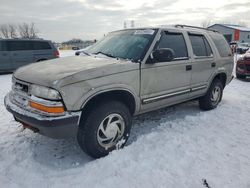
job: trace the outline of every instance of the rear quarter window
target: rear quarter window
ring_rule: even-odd
[[[50,44],[47,42],[39,41],[35,41],[34,43],[33,41],[34,49],[37,50],[41,50],[52,49]]]
[[[212,39],[221,57],[227,57],[231,55],[231,50],[228,43],[227,42],[223,36],[219,34],[211,34],[210,36]]]

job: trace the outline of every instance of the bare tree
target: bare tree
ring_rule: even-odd
[[[30,25],[30,37],[33,38],[38,38],[38,34],[37,36],[38,33],[38,30],[36,28],[34,23],[32,22]]]
[[[24,24],[20,24],[19,27],[19,34],[21,38],[30,38],[29,33],[29,25],[26,23],[22,23]]]
[[[8,25],[4,24],[0,26],[0,30],[1,34],[3,37],[4,38],[9,38],[9,30]]]
[[[39,31],[35,28],[35,24],[33,23],[30,24],[30,25],[27,23],[22,23],[24,24],[20,24],[19,27],[19,34],[21,38],[26,38],[30,39],[34,38],[38,38],[37,34],[38,32]]]
[[[16,25],[12,24],[10,24],[8,25],[9,29],[9,37],[12,38],[17,38],[18,37],[17,32],[17,30]]]
[[[210,26],[211,26],[211,20],[209,19],[207,19],[201,22],[201,26],[204,28],[206,28]]]
[[[34,23],[29,24],[27,23],[23,23],[18,25],[12,24],[4,24],[0,25],[0,37],[5,38],[25,38],[29,39],[38,38],[38,30],[36,28]]]

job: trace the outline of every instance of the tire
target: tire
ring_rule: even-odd
[[[217,106],[221,101],[223,94],[223,85],[221,81],[217,79],[215,79],[212,83],[209,89],[205,95],[199,99],[199,106],[201,110],[211,110],[217,107]]]
[[[98,158],[103,157],[109,154],[113,150],[117,148],[122,148],[127,141],[130,133],[132,122],[132,117],[130,112],[126,105],[118,101],[106,101],[108,102],[103,102],[93,108],[87,113],[87,117],[83,120],[80,123],[77,136],[78,143],[84,152],[94,158]]]
[[[40,59],[35,62],[38,62],[47,61],[45,60],[47,59]]]
[[[239,79],[245,79],[247,77],[245,75],[237,74],[236,72],[236,77]]]

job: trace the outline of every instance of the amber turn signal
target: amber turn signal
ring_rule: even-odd
[[[64,107],[62,106],[46,106],[42,104],[32,101],[29,101],[29,106],[33,108],[44,112],[51,113],[63,113],[64,111]]]

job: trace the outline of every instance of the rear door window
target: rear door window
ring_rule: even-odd
[[[22,51],[33,50],[33,46],[31,41],[8,41],[7,43],[9,51]]]
[[[173,50],[174,52],[174,60],[180,59],[179,60],[183,59],[187,59],[188,58],[188,54],[186,45],[185,40],[182,33],[177,33],[167,32],[163,32],[157,48],[159,49],[162,48],[169,48]]]
[[[210,46],[207,40],[203,35],[193,34],[189,34],[189,36],[191,43],[194,55],[197,57],[209,57],[213,55],[211,54],[213,54]]]
[[[51,49],[51,47],[49,43],[47,42],[39,41],[35,41],[33,42],[34,44],[34,49],[37,50],[42,50]]]
[[[3,43],[4,42],[0,41],[0,51],[4,51],[3,48]]]
[[[0,41],[0,51],[7,51],[5,43],[6,45],[6,42],[4,41]]]

